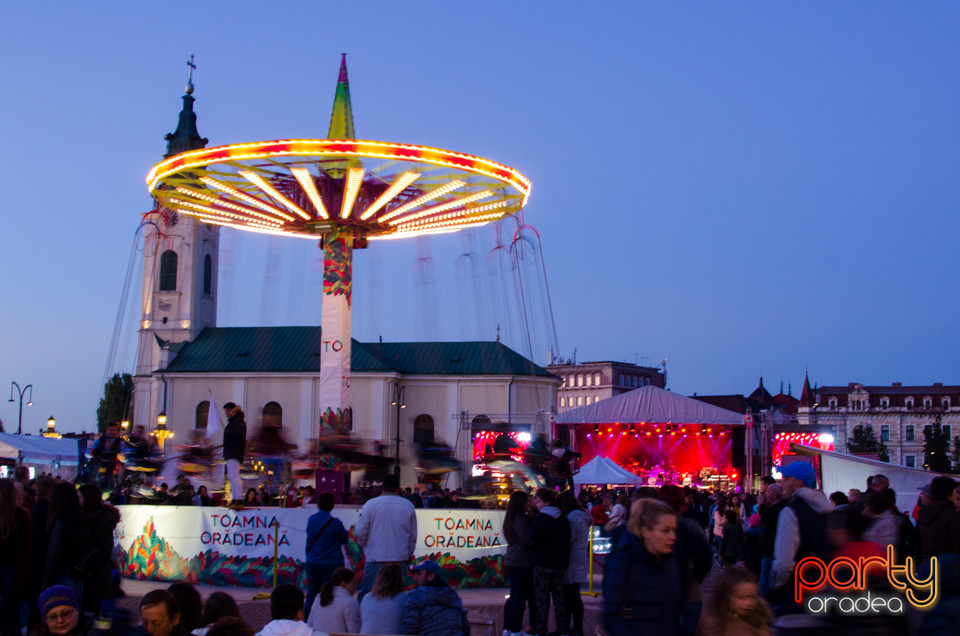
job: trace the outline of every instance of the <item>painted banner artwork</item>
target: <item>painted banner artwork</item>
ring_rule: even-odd
[[[278,583],[306,584],[304,563],[307,519],[316,511],[312,508],[262,508],[236,511],[224,508],[161,506],[120,506],[121,521],[116,530],[116,540],[121,549],[121,572],[125,577],[162,581],[186,581],[220,586],[271,587],[275,548],[277,553]],[[430,559],[443,566],[449,582],[459,588],[496,587],[505,585],[502,560],[506,545],[501,534],[503,511],[418,509],[417,513],[418,533],[415,561]],[[354,527],[359,516],[359,508],[336,508],[333,513],[349,529],[350,539],[344,550],[347,565],[362,577],[364,562],[362,548],[356,543]]]
[[[320,373],[319,406],[322,417],[329,412],[341,414],[350,408],[351,318],[352,232],[348,229],[338,229],[324,236],[323,244],[324,260],[324,277],[321,313],[321,323],[323,338],[323,347],[320,353]]]

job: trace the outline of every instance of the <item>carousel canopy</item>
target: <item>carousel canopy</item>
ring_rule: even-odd
[[[720,425],[744,425],[743,415],[724,409],[653,386],[646,386],[592,404],[567,411],[556,416],[556,423],[562,424],[637,423],[689,424]]]
[[[639,478],[617,464],[611,459],[598,455],[580,468],[580,472],[573,477],[574,483],[591,485],[598,484],[623,484],[634,485],[638,482]]]

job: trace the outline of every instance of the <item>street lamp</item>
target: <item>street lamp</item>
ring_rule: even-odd
[[[56,419],[51,415],[47,421],[47,429],[41,435],[48,438],[56,438],[58,439],[62,437],[59,433],[56,432],[55,427]]]
[[[150,435],[156,438],[161,451],[162,453],[164,450],[165,440],[169,437],[174,437],[174,432],[166,429],[166,416],[164,412],[161,412],[157,417],[157,425],[155,429],[150,432]]]
[[[11,382],[11,394],[9,402],[14,402],[13,395],[15,386],[19,396],[19,407],[18,428],[17,435],[22,434],[22,419],[23,397],[29,388],[30,396],[27,405],[29,406],[33,405],[32,398],[32,384],[26,385],[22,390],[17,382]]]
[[[406,408],[405,399],[405,388],[398,384],[394,384],[394,398],[390,405],[397,406],[397,424],[395,442],[395,456],[396,460],[394,472],[398,480],[400,476],[400,443],[401,409]]]

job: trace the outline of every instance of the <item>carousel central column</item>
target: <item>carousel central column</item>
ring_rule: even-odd
[[[324,235],[321,242],[324,255],[324,272],[321,320],[322,340],[319,401],[321,414],[320,433],[346,433],[352,430],[352,410],[350,402],[352,268],[353,231],[349,228],[337,228]]]

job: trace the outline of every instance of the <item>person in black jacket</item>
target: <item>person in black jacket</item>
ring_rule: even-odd
[[[41,587],[45,589],[52,585],[66,585],[77,590],[78,596],[82,597],[83,587],[83,576],[76,569],[82,556],[89,545],[89,536],[86,522],[77,492],[73,484],[66,482],[59,482],[53,487],[47,521],[47,529],[49,537],[48,549],[43,570],[43,581]]]
[[[93,571],[85,581],[82,599],[82,609],[100,617],[102,601],[113,597],[113,570],[111,559],[114,546],[113,532],[120,519],[119,511],[110,504],[103,504],[101,490],[94,484],[84,484],[78,491],[88,530],[91,544],[97,552]]]
[[[564,579],[569,559],[570,547],[570,524],[556,505],[557,497],[555,491],[547,489],[538,489],[534,501],[539,511],[532,521],[531,535],[534,588],[537,608],[536,625],[537,636],[546,636],[551,596],[553,600],[557,626],[564,626],[568,624],[567,610],[564,598]]]
[[[240,465],[243,461],[246,445],[246,426],[243,413],[240,407],[229,401],[223,407],[228,420],[223,432],[223,457],[226,462],[228,478],[231,490],[231,505],[239,506],[243,487],[240,475]]]

